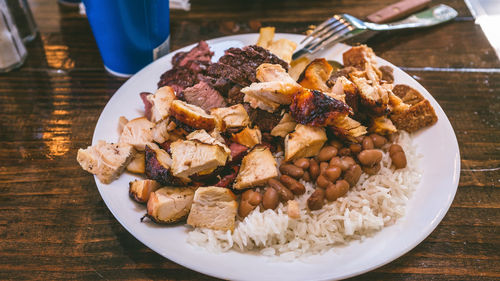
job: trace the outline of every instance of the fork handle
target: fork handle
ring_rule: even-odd
[[[399,19],[409,15],[417,11],[422,9],[427,6],[430,2],[430,0],[403,0],[396,3],[390,5],[378,11],[367,16],[368,20],[374,23],[385,23]]]

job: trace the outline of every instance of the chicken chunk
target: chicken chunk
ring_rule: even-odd
[[[189,213],[193,203],[194,193],[194,189],[189,187],[181,188],[167,187],[163,187],[151,193],[149,200],[147,202],[147,216],[157,223],[173,223],[178,222],[185,218]]]
[[[352,113],[352,109],[348,105],[341,101],[332,98],[319,91],[305,89],[305,90],[294,96],[292,103],[290,106],[290,112],[295,120],[299,123],[312,126],[325,126],[333,124],[339,120],[343,120],[348,114]]]
[[[274,178],[278,176],[277,163],[269,148],[261,146],[257,146],[243,158],[240,170],[234,183],[233,188],[239,190],[251,187],[265,185],[269,179]]]
[[[132,145],[124,143],[112,144],[114,143],[107,143],[104,141],[98,141],[96,145],[90,146],[86,149],[79,149],[77,155],[77,160],[83,169],[97,176],[102,183],[107,184],[111,182],[121,174],[133,158],[135,151]]]
[[[340,138],[354,143],[358,142],[357,138],[366,135],[367,131],[367,128],[357,121],[347,116],[346,118],[338,122],[333,126],[328,128],[332,129],[334,134]]]
[[[238,205],[236,201],[236,196],[229,189],[221,187],[210,186],[208,187],[199,187],[195,192],[191,210],[188,217],[187,222],[191,226],[225,231],[229,230],[233,231],[235,226],[235,221]]]
[[[124,127],[119,139],[119,143],[124,143],[129,144],[134,146],[134,148],[140,151],[144,151],[145,144],[152,142],[153,138],[153,128],[155,127],[155,123],[151,122],[144,117],[140,117],[129,121]]]
[[[387,89],[380,85],[376,83],[371,82],[363,77],[358,77],[354,75],[351,75],[351,79],[354,83],[358,89],[360,94],[359,96],[361,105],[368,110],[375,116],[381,116],[387,114],[389,111],[388,107],[389,97],[389,93]]]
[[[298,79],[298,83],[302,86],[312,90],[316,90],[321,91],[326,93],[330,91],[330,87],[326,83],[330,76],[334,68],[329,64],[325,58],[319,58],[312,61],[304,70]]]
[[[172,88],[168,86],[164,86],[156,90],[154,94],[147,96],[147,100],[152,104],[151,111],[151,122],[158,122],[163,119],[169,116],[169,112],[171,104],[176,98],[175,92]]]
[[[279,123],[272,129],[271,134],[273,136],[278,136],[284,138],[286,137],[286,135],[294,130],[297,124],[293,118],[289,113],[285,113]]]
[[[249,103],[250,106],[255,109],[258,108],[266,111],[272,113],[278,109],[280,105],[279,103],[276,103],[261,97],[257,97],[250,95],[245,95],[244,98],[244,102]]]
[[[397,132],[397,129],[394,125],[391,120],[384,116],[379,116],[381,117],[374,118],[370,127],[369,126],[369,131],[375,133],[382,135],[386,135],[391,134]]]
[[[316,156],[326,141],[327,137],[324,128],[309,126],[298,124],[295,129],[295,132],[291,133],[285,137],[285,161],[289,161],[304,157]]]
[[[292,57],[293,53],[297,46],[297,43],[287,39],[279,39],[274,41],[266,48],[271,52],[281,59],[286,62],[289,63],[292,61]]]
[[[145,173],[148,178],[155,180],[159,182],[164,185],[183,185],[189,180],[185,179],[180,179],[173,176],[171,169],[172,163],[172,159],[168,153],[164,150],[160,148],[155,144],[148,144],[145,148]]]
[[[245,146],[249,148],[251,148],[258,144],[262,143],[262,136],[261,131],[257,127],[253,129],[246,127],[246,128],[238,133],[232,135],[232,139],[236,142]]]
[[[210,131],[215,128],[216,122],[215,117],[207,114],[203,109],[197,106],[190,104],[184,102],[179,100],[174,100],[171,105],[170,110],[170,114],[180,122],[192,128],[197,129],[203,129],[207,131]]]
[[[148,179],[144,180],[135,180],[130,182],[129,185],[129,196],[139,203],[146,203],[149,199],[151,193],[155,191],[162,186],[161,185],[161,184],[156,181]]]
[[[173,175],[177,177],[186,178],[194,174],[200,173],[207,174],[213,171],[219,166],[224,166],[230,154],[227,153],[224,149],[217,145],[211,145],[202,143],[195,141],[186,140],[186,141],[179,140],[171,144],[172,159],[173,159],[172,169]]]
[[[206,144],[219,146],[221,148],[229,155],[231,154],[231,151],[228,146],[224,144],[221,140],[218,139],[213,136],[214,134],[210,135],[204,130],[198,130],[193,132],[186,136],[187,141],[188,140],[197,141]]]
[[[224,131],[228,128],[238,128],[247,126],[251,123],[247,112],[242,104],[237,104],[229,107],[217,108],[211,109],[211,115],[215,116],[218,122],[220,130]]]
[[[126,170],[129,172],[134,173],[141,174],[145,173],[145,153],[141,152],[139,152],[135,154],[132,161],[127,165]]]

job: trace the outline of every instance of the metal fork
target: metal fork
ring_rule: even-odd
[[[366,32],[370,30],[375,31],[382,31],[433,26],[445,22],[454,18],[458,15],[457,11],[447,5],[441,4],[410,16],[400,21],[386,24],[378,24],[362,21],[348,14],[338,14],[327,20],[315,28],[312,33],[307,36],[300,42],[301,48],[293,54],[292,59],[294,60],[306,54],[313,54],[326,47]]]

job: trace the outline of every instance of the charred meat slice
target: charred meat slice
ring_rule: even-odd
[[[295,95],[290,106],[290,111],[292,115],[297,122],[305,125],[318,126],[326,126],[332,124],[337,120],[345,118],[348,114],[352,113],[352,109],[346,104],[338,100],[332,98],[316,90],[308,91],[310,90],[305,90]]]
[[[203,109],[207,111],[213,108],[225,107],[226,103],[224,99],[219,92],[210,86],[210,85],[203,81],[201,81],[194,86],[185,89],[182,94],[184,100],[189,103],[198,106]]]
[[[280,121],[282,117],[277,113],[271,113],[267,111],[259,109],[260,108],[254,109],[247,105],[244,105],[249,115],[249,117],[251,121],[254,125],[258,126],[262,133],[263,132],[271,132],[271,131]]]
[[[147,144],[145,147],[145,171],[147,178],[154,180],[158,182],[163,185],[183,185],[183,182],[179,179],[175,178],[172,174],[170,168],[172,160],[171,159],[167,152],[163,151],[162,149],[151,147]]]
[[[202,66],[208,65],[211,61],[211,58],[214,53],[210,51],[208,44],[204,41],[200,41],[195,47],[188,52],[180,52],[175,55],[172,59],[172,63],[173,67],[193,67],[192,71],[200,72],[196,70]]]

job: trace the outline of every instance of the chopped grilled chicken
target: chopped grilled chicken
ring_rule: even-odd
[[[229,154],[221,147],[217,145],[211,145],[202,143],[195,141],[185,140],[187,141],[178,140],[171,144],[172,159],[173,159],[172,169],[173,175],[177,177],[186,178],[194,174],[200,173],[207,174],[213,171],[219,166],[224,166],[230,154]]]
[[[144,151],[145,144],[152,142],[153,138],[153,128],[155,127],[155,123],[151,122],[144,117],[140,117],[129,121],[124,127],[119,139],[119,143],[124,143],[129,144],[134,146],[134,148],[140,151]]]
[[[167,119],[163,119],[155,124],[154,128],[153,128],[151,133],[152,133],[153,140],[158,143],[162,143],[168,140],[170,136],[169,131],[169,125],[170,121]]]
[[[386,135],[391,134],[397,132],[397,128],[394,125],[391,120],[384,116],[381,116],[374,118],[370,127],[369,126],[369,131],[375,133],[382,135]]]
[[[288,202],[287,200],[287,213],[290,218],[295,219],[299,219],[300,217],[300,209],[299,204],[297,201],[293,200],[289,200]]]
[[[310,60],[306,57],[304,56],[300,58],[291,62],[290,65],[289,73],[290,77],[296,81],[298,80],[301,74],[305,68],[310,62]]]
[[[157,223],[175,223],[184,219],[189,213],[192,206],[194,195],[194,189],[189,187],[182,188],[168,187],[163,187],[151,193],[149,200],[147,202],[147,216]]]
[[[334,68],[328,63],[326,59],[322,58],[319,58],[312,61],[304,70],[298,79],[298,83],[302,86],[309,89],[313,90],[317,90],[325,93],[330,91],[330,89],[326,83],[330,76]]]
[[[274,178],[278,176],[277,163],[269,148],[261,146],[257,146],[243,158],[241,166],[235,182],[232,188],[240,190],[252,187],[265,185],[269,179]]]
[[[396,127],[400,130],[404,130],[410,132],[414,132],[420,129],[425,127],[430,126],[436,123],[438,119],[436,114],[432,106],[429,101],[425,99],[413,105],[408,109],[400,113],[391,115],[390,117]]]
[[[133,158],[135,152],[134,148],[130,144],[122,143],[115,144],[106,142],[101,140],[96,145],[90,146],[86,149],[79,149],[77,155],[77,160],[83,169],[97,176],[102,183],[107,184],[111,182],[121,174]]]
[[[332,98],[318,91],[305,89],[294,96],[292,103],[290,106],[290,112],[292,116],[297,122],[305,125],[318,126],[325,126],[333,124],[338,120],[343,120],[348,114],[352,113],[352,109],[348,105],[341,101]]]
[[[297,46],[298,45],[294,42],[290,40],[286,39],[281,39],[274,41],[268,45],[267,49],[272,53],[277,56],[281,59],[288,63],[290,63],[291,62],[293,53]]]
[[[389,94],[387,89],[376,83],[372,83],[363,77],[358,77],[351,74],[351,79],[357,87],[359,91],[360,95],[360,101],[361,105],[368,110],[373,114],[377,116],[386,115],[389,111],[388,106],[389,98]]]
[[[206,132],[205,130],[198,130],[193,132],[186,136],[187,141],[188,140],[197,141],[206,144],[219,146],[221,148],[229,155],[231,154],[231,151],[228,146],[224,143],[222,138],[222,142]]]
[[[139,152],[135,154],[132,161],[127,165],[126,169],[128,172],[140,174],[144,174],[145,172],[145,153],[143,152]]]
[[[397,96],[391,91],[389,91],[389,104],[391,108],[391,114],[398,114],[407,111],[410,107],[410,105],[403,102],[402,99]]]
[[[155,191],[161,187],[161,184],[156,181],[147,179],[145,180],[135,180],[130,182],[129,185],[129,196],[139,203],[144,203],[148,202],[151,193]]]
[[[238,128],[247,126],[251,123],[247,112],[242,104],[237,104],[229,107],[215,108],[210,111],[211,115],[215,116],[219,124],[218,128],[222,131],[224,131],[228,128]]]
[[[341,76],[337,78],[335,83],[331,90],[327,92],[325,92],[325,94],[331,97],[341,101],[346,102],[346,92],[356,92],[356,86],[344,76]]]
[[[262,136],[261,132],[258,127],[253,128],[255,129],[249,129],[251,128],[247,127],[246,128],[238,133],[232,135],[232,139],[236,142],[245,146],[249,148],[251,148],[258,144],[262,143]]]
[[[233,231],[235,226],[235,221],[238,205],[236,201],[236,196],[229,189],[221,187],[210,186],[208,187],[200,187],[196,190],[190,212],[187,221],[188,224],[194,227],[209,228],[209,229],[226,231],[229,230]]]
[[[205,129],[206,131],[210,131],[215,128],[216,122],[214,116],[209,115],[201,108],[197,106],[190,104],[184,102],[179,100],[174,100],[171,105],[170,110],[170,114],[179,121],[194,129]]]
[[[266,103],[290,104],[293,95],[300,91],[302,87],[296,83],[280,65],[276,64],[262,64],[257,69],[256,76],[260,83],[253,83],[249,86],[242,89],[241,92],[246,95],[262,101]]]
[[[297,125],[294,132],[287,135],[285,139],[285,161],[289,161],[304,157],[309,157],[318,155],[319,152],[325,142],[326,142],[327,138],[324,128],[318,127],[309,126],[298,124]]]
[[[155,144],[148,144],[145,148],[145,173],[148,178],[155,180],[164,185],[183,185],[190,180],[186,179],[181,179],[174,177],[171,170],[172,164],[172,159],[168,153],[164,150],[160,148]]]
[[[293,118],[289,113],[285,113],[279,123],[272,129],[271,134],[273,136],[278,136],[283,138],[287,136],[286,135],[294,130],[297,124]]]
[[[358,137],[366,135],[367,131],[367,128],[357,121],[347,116],[346,118],[338,122],[333,126],[330,127],[333,131],[335,135],[342,139],[352,142],[356,143]]]
[[[279,108],[280,104],[278,103],[273,102],[266,99],[260,98],[250,95],[245,95],[244,98],[244,102],[247,102],[253,108],[259,108],[263,110],[267,111],[271,113],[275,111]]]
[[[163,119],[169,116],[169,112],[171,104],[176,98],[175,92],[172,88],[168,86],[164,86],[156,90],[154,94],[147,96],[148,101],[152,104],[151,113],[151,122],[158,122]]]
[[[365,45],[362,45],[354,47],[343,53],[343,64],[347,67],[351,66],[363,70],[367,62],[372,64],[376,64],[375,57],[373,50]]]
[[[120,116],[118,122],[118,134],[121,135],[125,126],[129,121],[126,117],[122,116]]]

